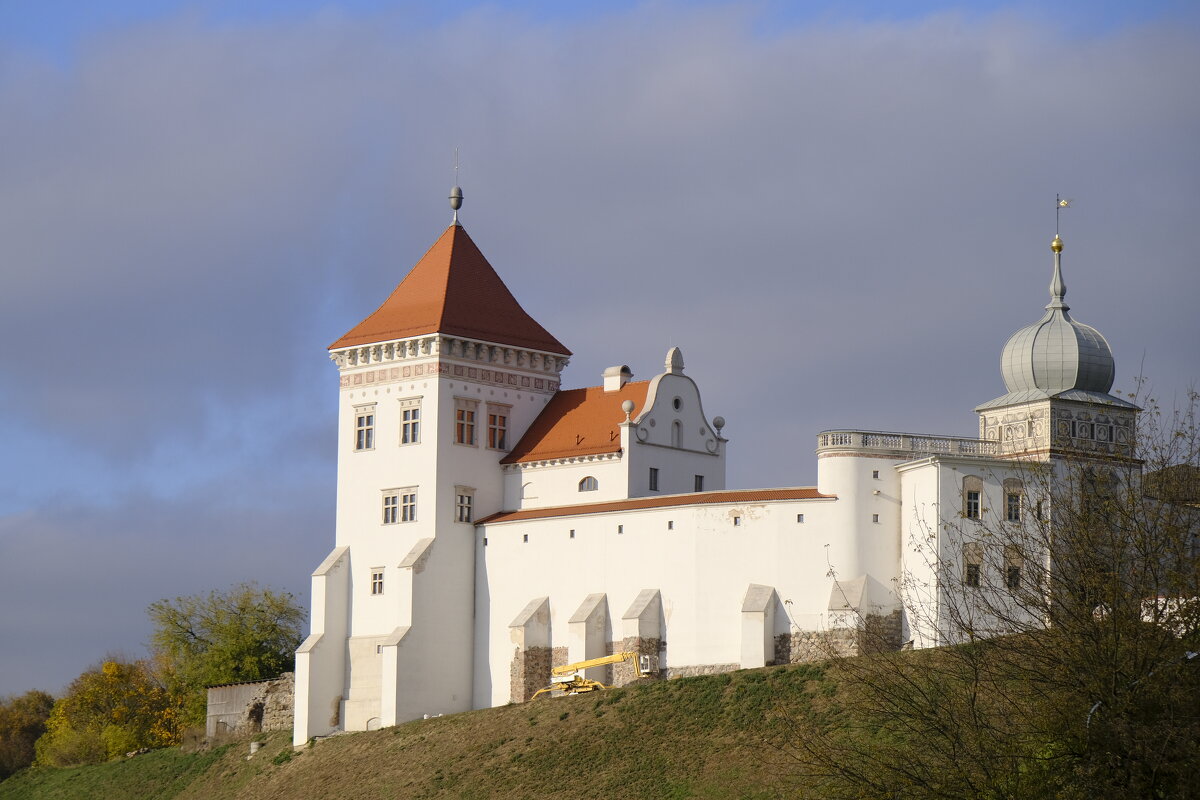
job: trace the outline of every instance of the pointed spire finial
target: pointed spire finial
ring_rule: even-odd
[[[463,194],[462,190],[458,184],[459,160],[459,154],[458,149],[456,146],[454,167],[455,177],[455,184],[452,189],[449,198],[453,213],[452,225],[459,226],[458,212],[462,205],[463,199]]]
[[[1054,270],[1052,279],[1049,289],[1052,298],[1051,303],[1045,308],[1066,310],[1070,307],[1064,301],[1067,288],[1062,276],[1061,265],[1061,255],[1063,248],[1063,242],[1057,232],[1050,246],[1054,254]]]

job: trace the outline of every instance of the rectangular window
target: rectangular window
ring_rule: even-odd
[[[659,469],[651,467],[649,470],[649,491],[659,491]]]
[[[799,523],[804,523],[805,519],[804,514],[799,512],[796,516],[796,522]]]
[[[472,446],[476,446],[476,418],[478,407],[478,401],[466,398],[456,398],[454,443]]]
[[[969,490],[965,492],[966,497],[964,513],[966,518],[979,520],[981,518],[980,491],[973,490]]]
[[[475,434],[475,412],[467,409],[458,409],[456,412],[456,421],[455,442],[460,444],[473,445]]]
[[[739,516],[734,516],[733,519],[733,525],[736,526],[740,526],[741,524],[741,517]]]
[[[704,475],[694,475],[694,492],[702,492],[704,489]]]
[[[875,479],[879,479],[879,471],[877,470],[873,470],[872,473],[872,478]]]
[[[1045,521],[1045,510],[1044,501],[1038,500],[1035,505],[1035,516],[1038,521]]]
[[[1006,586],[1010,589],[1019,589],[1021,582],[1021,570],[1020,566],[1014,565],[1009,565],[1006,569]]]
[[[373,450],[374,446],[375,405],[355,408],[355,451]]]
[[[569,537],[574,540],[576,533],[575,529],[570,529],[569,533]]]
[[[473,521],[473,491],[468,489],[459,488],[456,493],[456,521],[460,522],[469,523]]]
[[[416,489],[403,492],[400,496],[401,497],[400,512],[400,522],[411,522],[416,520],[416,508],[417,498]]]
[[[383,507],[382,520],[383,524],[393,524],[399,521],[399,493],[385,493],[383,497]]]
[[[419,401],[413,400],[401,401],[401,444],[415,444],[420,442],[420,426],[421,412]]]
[[[619,534],[623,534],[623,530],[624,528],[623,524],[617,526],[617,533]]]
[[[523,543],[528,543],[529,539],[529,538],[528,534],[524,534],[523,537]]]
[[[509,408],[505,406],[495,406],[488,404],[488,448],[507,451],[507,441]]]
[[[877,514],[872,514],[872,522],[874,523],[878,523],[879,521],[879,514],[875,513]]]
[[[667,523],[667,528],[668,530],[672,530],[674,529],[673,524],[673,520],[669,520]]]
[[[371,575],[371,595],[382,595],[384,586],[383,582],[384,578],[383,567],[372,568]]]
[[[1021,493],[1008,493],[1006,496],[1006,520],[1016,522],[1020,520],[1021,508]]]
[[[963,561],[964,565],[963,578],[965,585],[972,588],[979,588],[981,584],[981,566],[983,562],[983,545],[978,542],[969,542],[964,545],[963,552]]]

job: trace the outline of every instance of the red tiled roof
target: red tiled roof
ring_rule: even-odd
[[[601,387],[591,387],[557,392],[508,455],[500,461],[505,464],[537,461],[618,452],[621,448],[619,424],[626,418],[621,406],[625,400],[631,400],[635,406],[634,414],[640,413],[645,402],[649,381],[627,383],[620,390],[607,392]]]
[[[571,352],[525,312],[472,240],[461,226],[453,225],[447,229],[378,309],[330,346],[330,350],[438,332],[484,341],[567,355]]]
[[[779,500],[804,500],[837,499],[837,495],[826,495],[819,493],[815,487],[748,490],[735,490],[640,498],[585,504],[499,512],[478,520],[477,525],[493,523],[625,511],[684,506],[732,503],[755,503]]]

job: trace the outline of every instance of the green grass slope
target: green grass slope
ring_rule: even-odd
[[[60,798],[137,798],[141,800],[266,800],[270,798],[496,798],[771,798],[785,796],[792,776],[788,757],[773,745],[787,739],[786,711],[822,703],[835,693],[835,685],[820,666],[771,668],[661,682],[413,722],[385,730],[332,737],[293,754],[287,733],[271,734],[260,753],[248,759],[246,742],[199,755],[166,750],[91,768],[25,771],[0,784],[0,800],[48,800]]]

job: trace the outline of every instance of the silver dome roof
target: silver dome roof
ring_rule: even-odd
[[[1115,378],[1115,364],[1109,344],[1096,329],[1072,319],[1065,301],[1066,286],[1062,278],[1061,265],[1062,240],[1056,235],[1052,248],[1054,252],[1054,273],[1050,287],[1051,301],[1046,307],[1046,313],[1040,320],[1015,332],[1005,344],[1001,357],[1001,372],[1008,394],[983,405],[979,409],[1068,394],[1069,398],[1120,405],[1130,405],[1108,394]]]
[[[1110,346],[1102,335],[1095,329],[1072,319],[1065,305],[1060,308],[1050,308],[1041,320],[1014,333],[1004,347],[1001,358],[1002,377],[1010,394],[1035,389],[1052,396],[1073,389],[1108,394],[1114,381],[1115,365]]]

